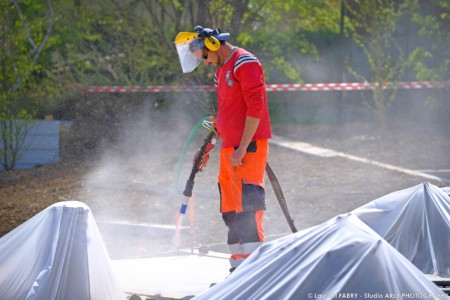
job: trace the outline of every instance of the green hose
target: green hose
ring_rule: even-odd
[[[176,177],[176,188],[178,191],[179,187],[179,181],[181,170],[181,168],[184,162],[188,149],[202,125],[203,121],[208,120],[210,116],[207,116],[198,122],[193,128],[187,138],[184,145],[180,156],[178,160],[177,166]]]

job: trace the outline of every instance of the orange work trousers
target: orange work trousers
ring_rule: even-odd
[[[227,242],[232,250],[236,248],[236,251],[232,251],[231,265],[234,267],[241,263],[241,258],[246,258],[258,245],[264,241],[263,218],[263,213],[265,209],[265,184],[264,179],[265,169],[268,157],[268,140],[259,140],[251,142],[243,159],[243,165],[232,167],[230,163],[230,159],[236,148],[222,148],[220,152],[220,167],[218,181],[221,203],[220,208],[225,225],[228,227],[228,238]]]

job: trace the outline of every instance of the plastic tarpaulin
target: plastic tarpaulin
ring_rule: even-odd
[[[443,192],[449,195],[450,197],[450,187],[443,187],[445,188],[441,188]]]
[[[196,297],[194,299],[296,299],[329,299],[338,298],[367,299],[372,298],[385,299],[418,298],[423,299],[448,298],[443,292],[410,262],[357,217],[352,214],[346,214],[332,219],[322,224],[270,242],[262,245],[227,278]]]
[[[66,300],[93,299],[103,300],[108,299],[125,299],[124,295],[120,292],[110,265],[110,261],[91,211],[85,204],[75,201],[68,201],[55,204],[47,208],[0,239],[0,299],[62,299]]]
[[[450,261],[449,257],[450,245],[450,197],[444,190],[426,182],[413,187],[388,194],[354,210],[355,214],[401,253],[425,274],[437,275],[441,277],[450,277]]]

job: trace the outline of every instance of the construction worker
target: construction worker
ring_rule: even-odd
[[[265,209],[265,189],[264,174],[269,152],[268,140],[271,136],[271,129],[265,85],[264,72],[260,61],[252,54],[227,42],[230,37],[230,33],[222,33],[220,29],[212,29],[196,26],[193,32],[180,32],[177,36],[175,42],[183,73],[191,72],[203,61],[205,65],[213,65],[216,69],[214,81],[218,97],[218,109],[215,124],[217,130],[222,141],[222,147],[220,151],[220,168],[218,178],[218,182],[220,197],[220,209],[225,224],[228,228],[228,243],[231,253],[230,263],[232,272],[237,267],[264,241],[263,216]],[[210,157],[206,153],[202,158],[206,160]]]

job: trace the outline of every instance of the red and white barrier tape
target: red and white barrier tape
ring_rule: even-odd
[[[89,86],[84,89],[84,93],[155,93],[178,92],[215,92],[215,86],[199,85],[193,85],[191,86]],[[360,82],[350,82],[348,83],[319,83],[297,84],[267,84],[265,89],[269,92],[282,91],[343,91],[366,90],[374,89],[379,85],[378,83]],[[382,89],[422,89],[427,88],[434,89],[450,87],[450,82],[440,81],[441,82],[427,81],[420,82],[390,82],[382,83]]]
[[[215,86],[197,85],[193,85],[191,86],[93,86],[87,87],[83,90],[87,93],[152,93],[175,92],[215,92]]]

